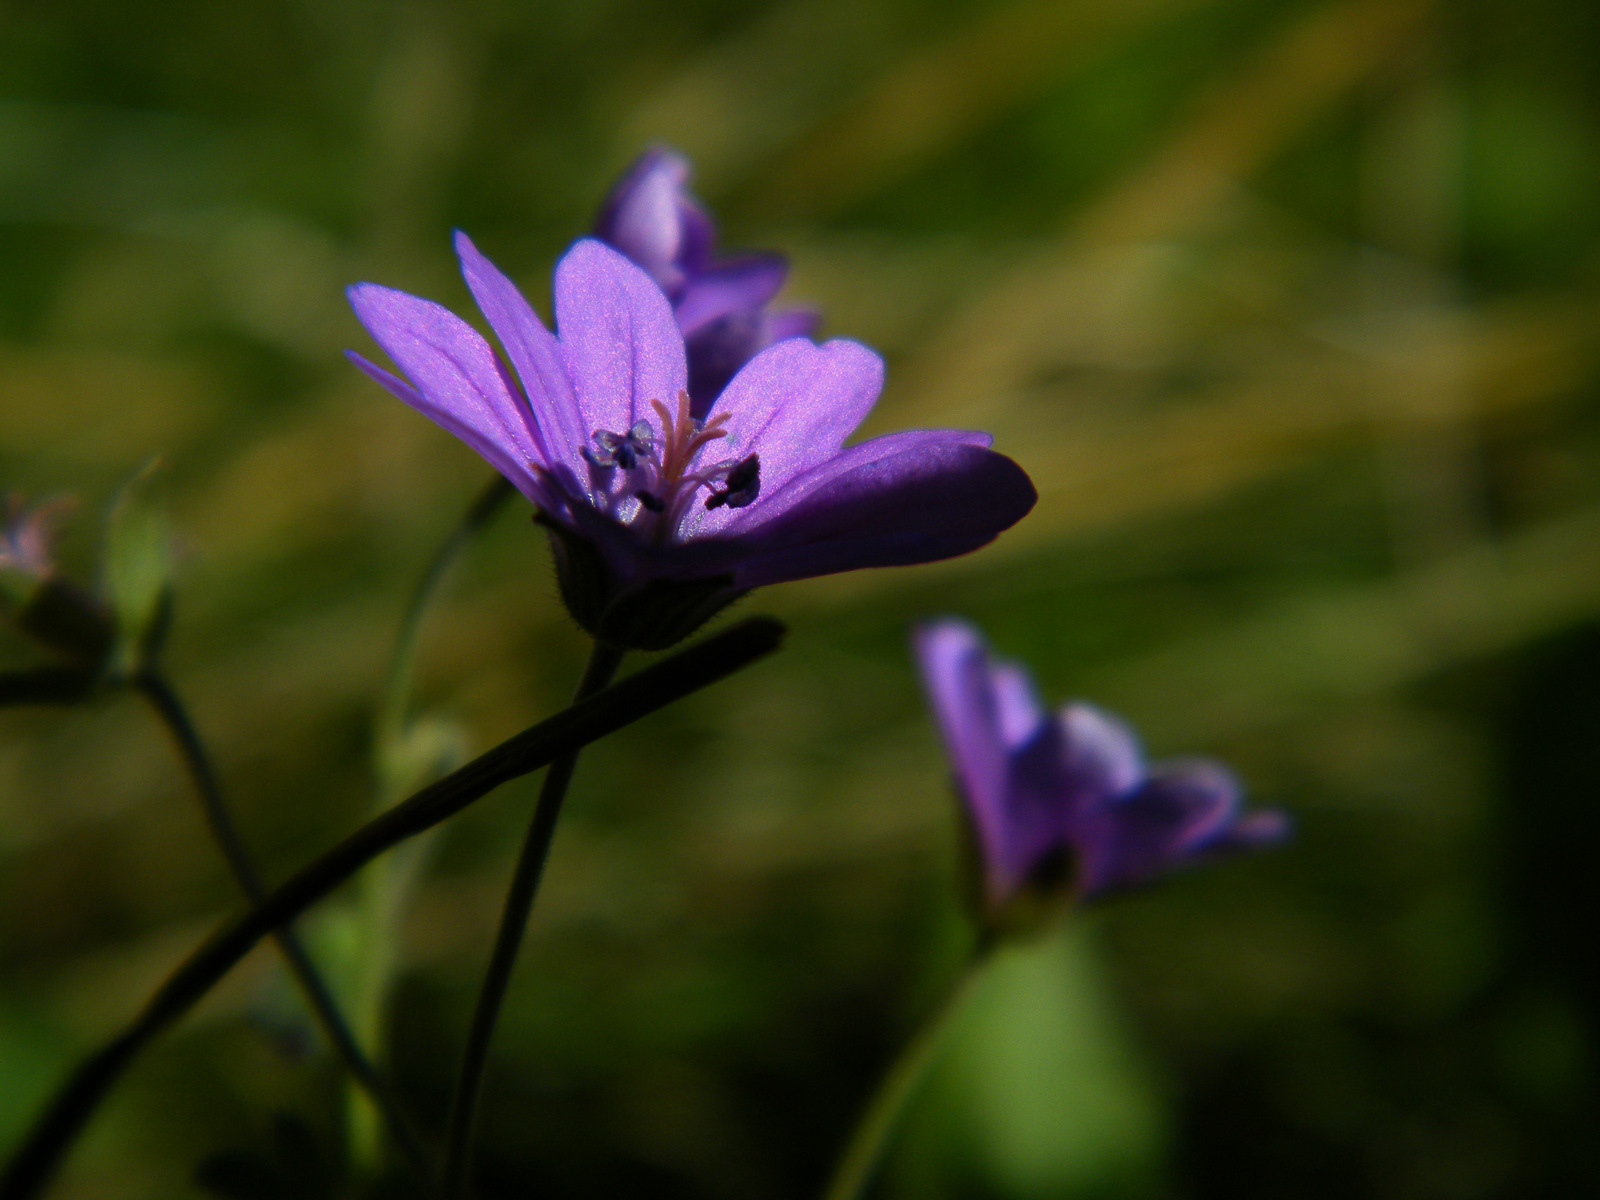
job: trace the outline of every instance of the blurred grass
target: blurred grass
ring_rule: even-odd
[[[990,550],[950,564],[810,581],[753,597],[795,627],[788,653],[591,753],[580,772],[490,1085],[485,1194],[808,1195],[877,1071],[949,974],[960,951],[952,804],[904,649],[907,622],[943,610],[974,616],[1056,696],[1086,695],[1128,714],[1158,753],[1215,752],[1302,823],[1294,848],[1120,902],[1067,937],[1020,954],[921,1107],[884,1191],[897,1196],[1569,1196],[1593,1189],[1597,1008],[1590,942],[1600,538],[1598,16],[1575,1],[1152,0],[1126,5],[928,0],[562,5],[80,3],[0,10],[0,452],[7,486],[105,499],[152,452],[167,458],[181,557],[174,664],[274,874],[302,860],[365,812],[369,715],[406,588],[485,474],[473,455],[350,372],[338,350],[363,342],[340,289],[371,278],[471,310],[448,253],[448,229],[465,226],[547,312],[549,266],[641,144],[660,138],[688,151],[731,243],[789,250],[793,293],[890,357],[890,385],[867,430],[950,423],[989,427],[1041,486],[1037,512]],[[4,714],[0,737],[0,1131],[8,1139],[65,1061],[116,1022],[232,899],[156,732],[133,706],[110,699],[86,711]],[[193,1164],[222,1146],[263,1145],[275,1106],[337,1136],[335,1072],[304,1040],[263,956],[130,1080],[67,1175],[63,1196],[184,1195]],[[521,514],[501,520],[466,560],[425,633],[420,698],[486,746],[561,704],[581,664],[581,641],[555,602],[542,542]],[[454,825],[408,923],[392,1055],[407,1097],[435,1130],[529,789],[516,786]],[[86,574],[97,550],[90,503],[63,551]]]

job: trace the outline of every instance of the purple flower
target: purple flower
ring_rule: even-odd
[[[691,416],[703,419],[724,387],[747,361],[768,345],[792,337],[811,337],[820,322],[819,314],[808,310],[769,312],[765,308],[781,288],[787,275],[787,260],[777,253],[757,253],[722,259],[714,258],[715,225],[685,188],[691,170],[686,158],[662,146],[647,150],[615,186],[597,217],[593,234],[644,269],[668,297],[686,342]]]
[[[913,639],[928,692],[975,838],[988,916],[995,917],[1022,894],[1066,882],[1080,899],[1144,883],[1177,868],[1279,841],[1288,833],[1286,816],[1270,809],[1241,814],[1239,784],[1223,765],[1202,759],[1145,765],[1134,732],[1118,719],[1080,702],[1049,714],[1039,705],[1026,672],[1017,664],[992,661],[981,635],[966,622],[943,620],[918,628]]]
[[[863,567],[919,563],[961,554],[984,544],[1026,514],[1037,496],[1017,464],[989,450],[987,434],[946,430],[905,431],[846,447],[844,441],[867,414],[880,391],[884,367],[876,354],[856,342],[789,339],[763,349],[725,388],[703,421],[689,411],[684,343],[667,297],[643,270],[597,240],[581,240],[560,260],[555,277],[556,338],[507,278],[458,233],[457,246],[468,286],[503,346],[514,373],[475,330],[438,304],[369,283],[348,292],[358,318],[405,374],[403,379],[351,354],[357,365],[394,394],[472,446],[539,508],[555,549],[564,600],[584,628],[613,643],[655,649],[676,641],[736,596],[756,586]]]
[[[31,586],[52,577],[55,569],[53,552],[59,526],[64,518],[75,506],[75,501],[66,497],[55,497],[31,506],[27,506],[20,495],[13,494],[6,499],[4,521],[0,525],[0,575],[13,577],[25,586]]]

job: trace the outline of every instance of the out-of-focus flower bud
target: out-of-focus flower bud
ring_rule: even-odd
[[[0,530],[0,610],[22,633],[81,666],[97,671],[105,662],[115,638],[114,622],[105,605],[95,596],[59,575],[54,559],[54,547],[60,523],[76,504],[68,497],[55,497],[29,507],[15,494],[7,500],[4,525]]]

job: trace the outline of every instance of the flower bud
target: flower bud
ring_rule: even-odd
[[[44,646],[91,670],[98,670],[106,660],[115,641],[115,623],[108,609],[97,597],[58,575],[53,554],[58,524],[74,502],[62,496],[28,508],[14,495],[8,502],[6,523],[0,533],[0,609],[18,630]]]

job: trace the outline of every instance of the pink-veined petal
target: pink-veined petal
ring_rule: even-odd
[[[539,441],[545,463],[566,463],[579,470],[581,452],[592,430],[585,429],[559,344],[515,285],[475,247],[466,234],[457,231],[456,244],[464,278],[477,303],[502,344],[519,377],[532,412],[534,437]]]
[[[844,442],[874,406],[883,382],[883,361],[871,350],[854,341],[834,340],[819,346],[804,339],[792,339],[768,347],[749,361],[727,385],[711,409],[711,418],[727,412],[727,456],[741,458],[753,452],[760,456],[761,492],[772,497],[800,474],[836,458]],[[737,522],[724,518],[702,525],[708,532]]]
[[[598,240],[584,239],[567,252],[557,267],[555,285],[557,333],[586,434],[602,429],[621,433],[643,418],[657,423],[650,401],[659,399],[675,412],[677,395],[687,387],[684,345],[665,295],[644,271]]]
[[[463,440],[528,495],[538,490],[533,469],[545,465],[531,430],[528,410],[494,351],[475,330],[440,305],[374,284],[357,284],[347,292],[358,319],[405,375],[404,382],[352,353],[355,363],[399,398]]]

